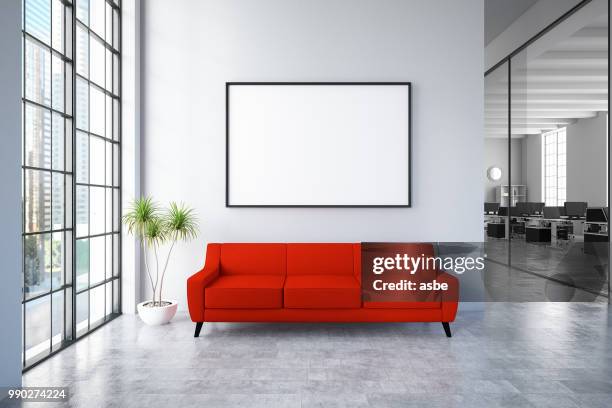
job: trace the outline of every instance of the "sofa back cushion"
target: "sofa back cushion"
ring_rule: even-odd
[[[353,244],[335,243],[295,243],[293,244],[287,244],[287,275],[353,275],[354,269]]]
[[[220,274],[225,275],[257,274],[268,275],[285,275],[286,271],[286,244],[260,243],[231,243],[221,245],[220,256]]]

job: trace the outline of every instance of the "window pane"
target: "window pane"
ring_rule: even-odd
[[[50,295],[38,299],[27,302],[25,306],[25,352],[26,360],[30,360],[35,357],[49,352],[51,329],[51,306],[50,302],[51,300]]]
[[[63,53],[64,49],[65,23],[64,18],[64,6],[60,0],[52,0],[52,46],[57,50]]]
[[[105,181],[105,141],[97,137],[90,137],[90,174],[89,176],[91,185],[92,184],[104,185]]]
[[[76,174],[76,181],[79,183],[88,183],[89,179],[89,137],[85,132],[76,131],[76,164],[75,168]]]
[[[95,288],[90,291],[90,321],[92,326],[100,323],[104,319],[105,311],[105,285],[100,286]]]
[[[105,189],[101,187],[90,187],[90,234],[93,235],[104,233],[105,219]]]
[[[89,1],[87,0],[74,0],[76,3],[76,14],[78,19],[85,24],[89,24]]]
[[[96,38],[92,35],[90,38],[90,80],[104,88],[105,85],[105,48],[103,44]]]
[[[113,90],[112,84],[113,82],[113,67],[112,69],[113,59],[112,54],[110,50],[106,49],[105,54],[105,88],[107,91],[112,92]]]
[[[51,229],[56,230],[62,229],[64,226],[64,207],[65,196],[64,175],[61,173],[52,173],[51,178],[52,183],[51,186],[52,194]]]
[[[77,291],[84,289],[88,287],[89,283],[90,252],[89,239],[78,239],[76,242],[76,282],[75,286]]]
[[[89,75],[89,44],[88,39],[89,39],[87,31],[78,24],[76,27],[76,65],[77,73],[87,78]]]
[[[101,236],[90,239],[90,254],[89,261],[90,278],[89,282],[91,286],[103,281],[105,278],[105,236]]]
[[[50,45],[51,25],[51,7],[50,0],[25,0],[25,27],[26,31],[45,43]]]
[[[57,110],[64,111],[64,64],[60,57],[54,55],[52,58],[52,107]]]
[[[26,98],[35,102],[49,106],[51,101],[51,90],[50,86],[51,78],[51,56],[49,50],[26,38],[25,61],[25,70]]]
[[[49,110],[25,103],[25,119],[25,153],[25,165],[34,167],[45,168],[51,168],[51,115]]]
[[[90,28],[97,34],[103,39],[105,35],[105,13],[106,15],[105,6],[105,0],[89,0],[90,6]]]
[[[61,344],[64,339],[64,291],[60,291],[52,294],[52,317],[51,315],[52,323],[52,344],[54,350],[58,348]]]
[[[83,334],[88,330],[88,326],[89,320],[88,321],[89,310],[89,299],[88,292],[84,292],[76,296],[76,323],[77,337]]]
[[[108,279],[112,277],[113,261],[113,236],[111,235],[104,236],[106,248],[105,253],[105,279]]]
[[[49,292],[51,287],[51,259],[50,248],[51,234],[38,234],[34,235],[27,235],[24,239],[24,273],[25,285],[24,290],[26,299],[34,297],[43,293]]]
[[[64,284],[65,269],[64,256],[64,232],[57,232],[52,234],[51,251],[51,271],[52,277],[51,288],[56,289],[60,287]]]
[[[52,113],[52,152],[51,154],[52,168],[56,170],[64,170],[64,140],[65,136],[64,119],[61,115],[57,113]]]
[[[25,232],[32,232],[47,231],[51,229],[51,176],[50,172],[25,169],[25,198],[24,202],[25,208]]]
[[[76,128],[87,131],[89,130],[89,87],[86,81],[80,78],[77,78],[76,85]]]
[[[76,233],[78,237],[89,235],[89,190],[87,186],[76,185]]]
[[[92,85],[90,88],[90,132],[105,137],[105,98],[104,93],[94,86]]]

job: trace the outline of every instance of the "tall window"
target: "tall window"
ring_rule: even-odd
[[[544,185],[544,200],[546,206],[563,206],[566,200],[566,128],[563,128],[542,134],[543,165]]]
[[[62,348],[119,313],[120,175],[120,76],[120,17],[119,0],[23,0],[23,138],[22,176],[23,182],[23,366],[28,366]]]

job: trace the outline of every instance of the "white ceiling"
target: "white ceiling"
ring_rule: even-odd
[[[538,0],[485,0],[484,6],[485,14],[485,33],[484,31],[485,46],[487,45],[507,28],[530,7]]]
[[[537,134],[573,123],[578,119],[593,117],[608,110],[608,55],[607,10],[603,13],[596,8],[603,2],[595,2],[588,5],[535,42],[513,59],[511,75],[512,83],[512,137],[521,137],[530,134]],[[507,69],[503,67],[485,78],[485,137],[507,137],[508,87],[508,76]]]

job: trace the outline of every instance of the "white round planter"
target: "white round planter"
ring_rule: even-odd
[[[166,301],[171,303],[165,306],[151,307],[144,306],[145,303],[149,303],[151,301],[147,299],[147,301],[139,303],[137,306],[138,313],[140,317],[143,322],[149,325],[160,325],[168,323],[172,319],[176,313],[178,305],[175,301]]]

